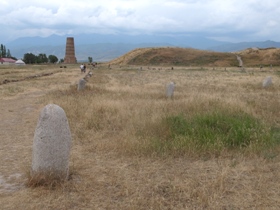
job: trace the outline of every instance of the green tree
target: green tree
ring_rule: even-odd
[[[7,53],[5,45],[4,45],[2,53],[2,57],[7,57]]]
[[[13,57],[12,56],[9,49],[7,51],[7,57],[9,58]]]
[[[48,56],[47,58],[46,54],[42,54],[42,53],[38,55],[36,60],[38,64],[39,63],[47,63],[48,61]]]
[[[24,56],[23,61],[28,64],[32,64],[36,63],[37,58],[35,57],[37,56],[31,53],[28,53],[24,54]]]
[[[91,63],[92,63],[93,60],[92,57],[88,57],[88,62]]]
[[[6,56],[6,49],[5,45],[1,44],[0,49],[0,57],[5,58]]]
[[[6,49],[6,46],[2,44],[0,46],[0,57],[5,57],[12,58],[12,56],[9,49]]]
[[[58,59],[55,55],[49,55],[48,58],[49,62],[51,63],[55,63],[59,60]]]
[[[0,57],[4,57],[2,55],[3,48],[3,44],[1,44],[0,47]]]

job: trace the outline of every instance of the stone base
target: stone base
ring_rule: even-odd
[[[76,57],[65,57],[64,59],[64,63],[69,64],[73,64],[77,63]]]

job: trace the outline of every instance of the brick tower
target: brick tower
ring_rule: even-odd
[[[73,63],[77,63],[77,61],[75,55],[74,39],[73,37],[67,37],[66,44],[66,49],[65,54],[64,63],[73,64]]]

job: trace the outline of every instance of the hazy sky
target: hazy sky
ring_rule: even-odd
[[[40,36],[45,37],[54,34],[60,35],[84,33],[115,33],[138,34],[195,34],[217,39],[216,40],[237,42],[244,41],[262,41],[269,40],[280,41],[280,0],[166,0],[45,0],[0,0],[0,42],[1,44],[19,37],[34,36]]]

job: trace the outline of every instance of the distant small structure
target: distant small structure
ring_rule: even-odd
[[[67,37],[66,43],[66,47],[65,54],[64,63],[69,64],[73,64],[77,63],[77,60],[75,56],[75,52],[74,39],[73,37]]]
[[[80,79],[78,83],[78,86],[77,90],[80,91],[84,89],[85,89],[86,84],[86,80],[84,79]]]
[[[16,61],[15,64],[16,65],[26,65],[25,62],[20,59]]]
[[[270,86],[274,83],[272,83],[272,78],[273,77],[270,76],[266,77],[263,81],[262,87],[263,86],[265,88]]]
[[[17,61],[11,58],[0,58],[0,64],[13,64]]]
[[[239,63],[239,67],[242,68],[243,66],[243,62],[240,56],[236,55],[237,59]]]
[[[169,82],[171,83],[167,84],[166,89],[166,97],[169,98],[173,99],[174,96],[175,84],[174,82]]]

